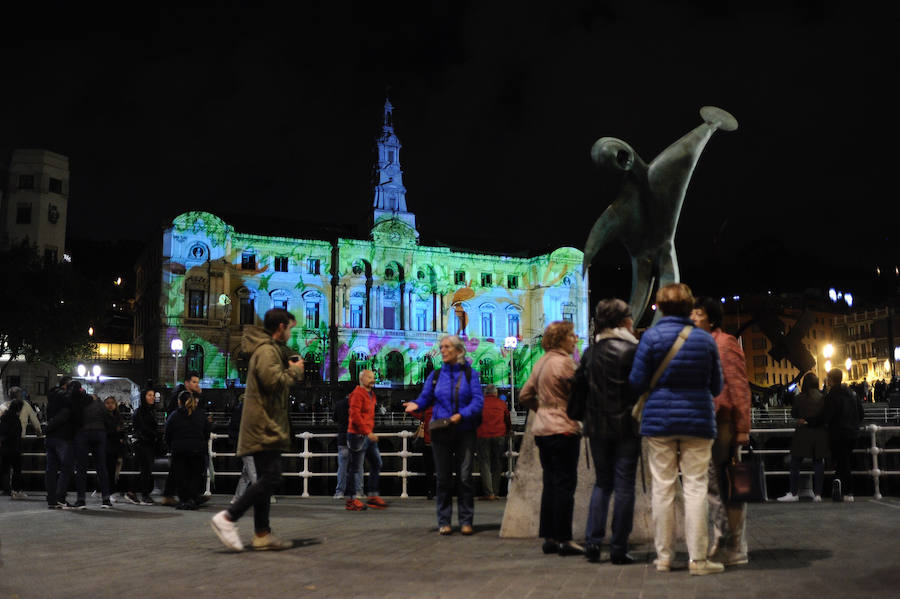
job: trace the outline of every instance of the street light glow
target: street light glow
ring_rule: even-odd
[[[183,341],[177,337],[172,339],[170,346],[173,352],[181,352],[183,349]]]
[[[832,368],[832,364],[831,360],[826,360],[824,364],[824,365],[826,372],[831,370]]]
[[[92,368],[92,372],[94,377],[98,379],[99,379],[101,372],[101,368],[99,365],[95,364]]]
[[[76,372],[77,372],[79,377],[84,377],[87,371],[87,370],[84,364],[78,364],[76,368]]]
[[[850,371],[852,366],[852,362],[851,358],[848,357],[845,362],[845,368],[848,372]]]
[[[834,347],[831,343],[824,345],[823,352],[823,356],[826,358],[831,358],[834,354]],[[826,367],[829,369],[831,367]],[[897,349],[900,350],[900,347]]]

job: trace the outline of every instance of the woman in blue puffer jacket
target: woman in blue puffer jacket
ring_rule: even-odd
[[[684,497],[685,534],[690,557],[690,574],[702,575],[724,571],[722,564],[708,560],[707,502],[708,466],[716,430],[713,398],[722,391],[722,378],[719,354],[716,343],[710,334],[698,328],[691,328],[683,345],[671,361],[650,393],[643,412],[640,433],[647,438],[652,485],[652,505],[657,556],[657,570],[666,571],[672,568],[675,524],[675,485],[680,465]],[[688,285],[677,283],[660,287],[655,301],[663,315],[657,324],[644,333],[637,348],[628,383],[640,395],[649,389],[654,374],[685,327],[692,327],[690,316],[695,300]]]
[[[429,375],[417,400],[405,404],[405,412],[415,412],[433,406],[433,421],[448,418],[453,422],[452,430],[431,431],[432,452],[434,459],[436,482],[436,503],[439,534],[446,535],[451,534],[452,502],[452,468],[455,456],[458,467],[458,518],[462,535],[473,535],[474,499],[474,482],[472,471],[477,428],[480,422],[483,405],[483,396],[478,372],[471,369],[465,357],[466,347],[460,338],[454,335],[445,335],[440,342],[440,349],[443,365]]]

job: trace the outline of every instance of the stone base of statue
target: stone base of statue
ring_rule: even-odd
[[[525,433],[519,452],[514,478],[510,481],[507,501],[499,536],[507,538],[537,538],[539,530],[540,510],[542,487],[542,470],[532,431],[533,413],[529,412],[526,424]],[[651,505],[651,478],[646,458],[647,452],[646,441],[642,441],[643,461],[643,482],[640,462],[637,469],[635,496],[634,525],[629,541],[636,544],[652,543],[654,534]],[[595,474],[588,444],[582,442],[580,455],[573,521],[573,539],[580,540],[584,538],[589,504],[595,480]],[[683,508],[683,497],[679,484],[676,496],[676,538],[684,539]],[[607,516],[607,530],[603,540],[609,542],[614,496]]]

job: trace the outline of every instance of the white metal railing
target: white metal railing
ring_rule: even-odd
[[[895,454],[900,453],[900,448],[886,448],[878,446],[878,433],[900,433],[900,426],[880,426],[873,423],[860,428],[860,431],[869,436],[871,443],[867,447],[853,449],[854,453],[871,455],[871,468],[864,470],[853,470],[852,475],[867,475],[873,477],[875,499],[881,499],[880,484],[880,477],[900,475],[900,470],[883,470],[879,468],[878,456],[882,454]],[[795,429],[791,428],[763,428],[761,429],[751,429],[751,435],[758,435],[794,433]],[[790,455],[790,449],[754,449],[754,454],[767,455]],[[790,475],[790,471],[780,470],[766,470],[765,476]],[[800,470],[804,474],[812,474],[810,470]],[[833,474],[833,469],[827,472]]]

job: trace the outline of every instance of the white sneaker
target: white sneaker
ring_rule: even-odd
[[[852,495],[845,495],[844,497],[844,501],[847,502],[855,502],[855,497]]]
[[[815,495],[813,501],[817,503],[821,503],[822,501],[822,497],[819,495]]]
[[[236,552],[243,551],[244,546],[238,534],[237,525],[227,518],[227,511],[223,510],[215,515],[211,520],[211,524],[212,528],[224,545],[229,549]]]
[[[690,575],[704,575],[724,572],[724,564],[708,560],[692,560],[689,565],[689,571]]]
[[[784,496],[777,498],[777,501],[782,502],[799,502],[799,496],[794,494],[788,491]]]
[[[28,495],[23,491],[11,491],[10,495],[11,499],[24,499],[28,498]]]

